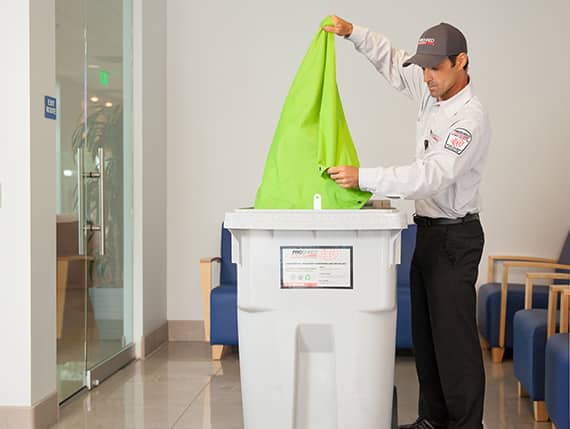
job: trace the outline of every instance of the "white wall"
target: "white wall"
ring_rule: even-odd
[[[150,333],[162,325],[166,320],[166,123],[165,92],[166,82],[166,6],[162,0],[134,0],[133,5],[133,55],[134,77],[133,82],[134,100],[134,172],[135,176],[134,199],[135,233],[134,283],[135,287],[135,325],[134,340],[138,342],[142,336]]]
[[[55,392],[56,386],[56,265],[56,178],[55,139],[56,121],[44,118],[44,95],[56,96],[55,35],[55,0],[30,0],[30,107],[30,136],[31,150],[30,154],[31,218],[29,222],[31,227],[31,370],[32,404]]]
[[[25,2],[11,2],[10,6],[3,4],[0,15],[0,36],[2,40],[8,40],[8,36],[13,37],[13,42],[5,46],[3,55],[10,59],[11,67],[3,70],[3,77],[12,83],[5,90],[4,97],[11,103],[0,103],[0,115],[2,122],[0,129],[0,181],[2,188],[2,198],[0,212],[0,234],[2,241],[0,248],[0,312],[3,316],[4,323],[0,324],[0,336],[9,350],[14,350],[13,354],[3,357],[3,363],[0,367],[0,378],[5,386],[13,386],[11,393],[6,389],[0,390],[0,404],[7,405],[25,404],[30,399],[30,361],[29,357],[30,345],[30,264],[29,241],[30,234],[29,179],[30,136],[29,125],[30,116],[29,107],[29,66],[28,62],[29,50],[29,23],[28,19],[29,5]]]
[[[468,3],[437,0],[428,3],[377,1],[308,1],[268,2],[263,0],[206,2],[191,0],[169,0],[167,13],[168,211],[168,319],[202,319],[198,263],[199,257],[218,254],[220,224],[227,209],[252,205],[261,177],[267,152],[287,91],[322,17],[332,12],[388,35],[396,45],[413,51],[421,31],[444,20],[460,27],[467,36],[470,48],[470,70],[475,91],[490,112],[494,133],[483,186],[483,221],[487,236],[486,253],[533,254],[556,258],[570,224],[570,155],[568,109],[570,85],[565,77],[570,61],[565,55],[570,34],[566,21],[570,13],[570,2],[555,0],[547,3],[485,0]],[[350,43],[337,38],[338,83],[348,122],[363,166],[403,164],[413,160],[416,106],[392,90]],[[482,262],[481,273],[486,273],[486,260]],[[412,211],[412,204],[403,204],[404,209]]]
[[[3,44],[3,55],[6,62],[0,73],[4,84],[0,104],[0,182],[2,187],[0,209],[0,313],[2,317],[0,328],[3,350],[0,365],[0,405],[13,406],[29,406],[55,391],[56,350],[55,329],[55,135],[55,121],[43,118],[44,95],[55,95],[54,0],[30,0],[23,2],[5,2],[0,5],[0,40],[11,41]]]

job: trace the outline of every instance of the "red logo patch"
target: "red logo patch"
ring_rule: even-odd
[[[449,150],[459,155],[467,148],[470,143],[472,139],[472,134],[467,130],[463,128],[457,128],[450,132],[448,136],[444,147]]]
[[[435,45],[435,39],[431,38],[420,38],[418,42],[418,45],[426,45],[431,46]]]

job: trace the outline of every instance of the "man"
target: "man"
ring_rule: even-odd
[[[467,44],[464,35],[452,25],[442,23],[427,30],[419,38],[416,55],[410,57],[405,51],[394,49],[384,36],[333,16],[333,26],[323,28],[353,42],[357,50],[363,53],[392,86],[418,103],[419,107],[416,136],[416,160],[409,165],[396,167],[358,168],[347,166],[332,167],[328,171],[331,178],[344,188],[359,188],[376,194],[416,200],[417,243],[411,270],[412,329],[420,391],[418,418],[415,423],[399,427],[410,429],[482,429],[485,378],[476,325],[476,301],[475,284],[484,241],[483,231],[479,219],[479,186],[490,137],[490,130],[487,115],[478,98],[473,95],[468,72]]]

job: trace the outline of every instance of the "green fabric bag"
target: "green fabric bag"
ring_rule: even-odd
[[[343,165],[359,166],[358,158],[347,125],[339,95],[336,80],[335,34],[322,31],[323,25],[333,25],[331,17],[327,17],[322,23],[299,69],[287,96],[266,162],[262,183],[257,192],[255,204],[255,209],[313,209],[313,196],[320,193],[322,209],[359,209],[370,199],[371,194],[355,189],[345,189],[336,184],[326,172],[329,167]]]

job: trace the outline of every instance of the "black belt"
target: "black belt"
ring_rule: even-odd
[[[414,223],[419,226],[426,227],[432,226],[451,225],[462,224],[470,222],[479,220],[479,213],[474,213],[472,214],[468,214],[464,217],[455,219],[451,218],[434,218],[426,217],[415,215],[413,218]]]

